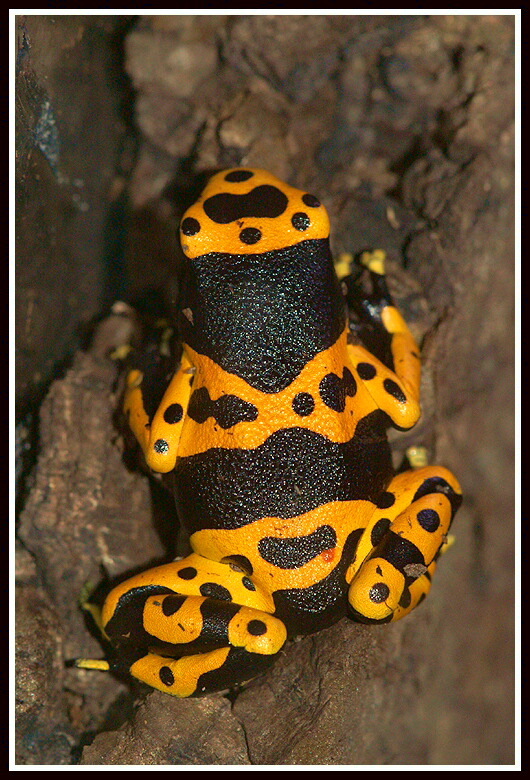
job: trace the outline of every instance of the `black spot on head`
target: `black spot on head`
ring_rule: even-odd
[[[362,362],[357,365],[357,370],[361,379],[365,380],[369,380],[375,377],[377,372],[375,366],[369,363]]]
[[[422,528],[426,531],[431,533],[436,531],[440,525],[440,518],[438,512],[433,509],[426,509],[422,509],[422,510],[418,512],[417,517],[419,523]]]
[[[252,245],[257,243],[262,239],[262,234],[260,230],[255,228],[250,227],[242,230],[239,235],[241,242],[248,245]]]
[[[171,687],[175,682],[173,673],[170,667],[166,666],[162,666],[159,671],[159,677],[162,683],[167,687]]]
[[[254,176],[253,172],[248,170],[240,169],[229,172],[225,176],[225,181],[232,182],[242,182],[246,181]]]
[[[303,195],[302,200],[305,205],[312,208],[318,208],[321,204],[317,197],[308,193]]]
[[[249,633],[253,636],[259,636],[263,635],[267,632],[267,628],[266,624],[262,621],[257,619],[252,619],[247,625],[247,629]]]
[[[374,584],[370,590],[369,595],[370,600],[374,603],[378,604],[384,602],[388,597],[390,593],[390,588],[383,582]]]
[[[247,194],[220,193],[206,199],[203,205],[205,213],[213,221],[219,224],[227,224],[246,217],[265,217],[274,218],[279,216],[286,210],[288,203],[288,198],[280,189],[271,185],[261,185],[256,187]]]
[[[231,595],[228,589],[223,586],[216,583],[203,583],[199,588],[201,595],[206,597],[224,601],[231,601],[232,599]]]
[[[190,217],[186,217],[181,224],[181,230],[184,235],[189,236],[195,236],[199,232],[201,228],[200,224],[197,219]]]
[[[371,533],[371,543],[373,547],[377,546],[380,542],[388,530],[391,524],[391,520],[387,518],[380,518],[374,526]]]
[[[292,216],[291,221],[292,224],[295,229],[301,232],[306,231],[310,227],[311,223],[310,219],[306,213],[302,212],[297,212]]]
[[[181,421],[183,414],[183,407],[178,403],[174,403],[167,407],[164,412],[163,418],[166,423],[171,424],[175,424]]]
[[[312,395],[306,392],[300,392],[293,398],[292,407],[295,413],[302,417],[310,415],[314,411],[315,403]]]
[[[169,445],[167,441],[163,439],[159,439],[154,443],[153,447],[156,453],[161,454],[166,454],[169,450]]]
[[[197,575],[197,570],[193,567],[186,567],[178,571],[177,576],[184,580],[190,580],[194,579]]]
[[[400,402],[405,403],[408,399],[396,382],[388,378],[383,381],[383,386],[386,392]]]
[[[391,507],[395,502],[395,498],[394,494],[388,491],[384,491],[378,498],[376,506],[380,509],[385,509]]]

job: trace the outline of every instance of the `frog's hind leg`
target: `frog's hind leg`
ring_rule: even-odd
[[[274,608],[271,597],[263,593],[245,573],[226,563],[212,561],[193,553],[185,559],[144,572],[114,588],[106,599],[101,616],[102,631],[115,650],[116,660],[107,665],[114,671],[128,671],[131,675],[155,688],[174,695],[184,697],[222,690],[251,679],[269,667],[286,641],[287,633],[284,624],[271,614]],[[87,668],[106,668],[83,659],[78,665]]]
[[[462,500],[460,486],[450,471],[441,467],[431,466],[403,472],[394,477],[383,497],[384,508],[378,508],[359,546],[356,563],[351,567],[350,575],[349,601],[353,617],[363,622],[388,622],[400,619],[417,606],[429,592],[437,559],[447,544],[447,535],[454,515]]]
[[[276,655],[255,653],[243,647],[222,647],[209,652],[186,656],[177,659],[153,653],[147,653],[129,666],[129,671],[132,676],[158,690],[181,697],[199,696],[228,689],[237,684],[247,682],[268,669],[275,661]]]

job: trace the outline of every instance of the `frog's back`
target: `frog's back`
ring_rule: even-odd
[[[378,498],[392,477],[384,418],[358,376],[347,352],[348,330],[344,299],[336,278],[329,247],[327,215],[316,198],[286,185],[265,172],[237,169],[214,176],[200,201],[189,210],[182,221],[183,243],[188,259],[180,319],[186,354],[195,369],[187,417],[183,428],[175,474],[177,505],[196,551],[208,557],[245,560],[255,577],[283,592],[281,571],[288,574],[289,594],[295,593],[296,573],[303,588],[334,575],[341,591],[347,588],[343,570]],[[322,592],[334,593],[338,586]]]

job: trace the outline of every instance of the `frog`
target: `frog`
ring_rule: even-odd
[[[128,367],[123,403],[125,417],[149,469],[170,481],[179,518],[189,537],[191,554],[139,573],[112,588],[101,607],[89,607],[112,653],[109,660],[79,659],[78,667],[126,673],[153,688],[183,698],[238,688],[267,671],[290,640],[318,632],[346,617],[365,624],[389,623],[403,618],[427,597],[440,555],[448,545],[450,525],[462,500],[461,486],[448,468],[424,463],[396,470],[393,465],[388,429],[411,430],[420,419],[421,350],[388,290],[384,251],[364,252],[356,265],[370,287],[338,280],[330,247],[330,219],[320,199],[258,168],[236,167],[215,173],[180,222],[180,240],[185,259],[177,318],[182,354],[161,389],[145,364]]]

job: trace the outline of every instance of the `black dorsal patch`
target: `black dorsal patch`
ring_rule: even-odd
[[[330,525],[323,525],[310,534],[304,536],[283,538],[271,537],[264,537],[258,544],[259,553],[264,560],[282,569],[294,569],[299,568],[313,559],[326,550],[334,549],[337,543],[336,531]]]
[[[179,320],[179,328],[183,341],[200,354],[208,356],[225,370],[242,378],[253,387],[263,392],[274,393],[285,389],[316,354],[332,346],[343,332],[346,322],[346,314],[343,297],[335,273],[327,239],[305,241],[283,249],[252,255],[211,252],[195,259],[188,267],[183,283],[181,309],[193,311],[193,323],[182,313]]]

